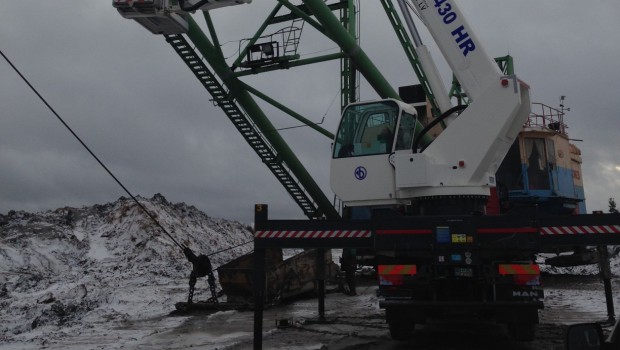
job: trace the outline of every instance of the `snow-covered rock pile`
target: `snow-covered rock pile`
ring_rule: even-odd
[[[132,200],[122,197],[117,202],[80,208],[64,208],[37,214],[13,211],[0,216],[0,345],[13,340],[26,341],[64,331],[72,327],[91,328],[100,323],[151,317],[171,311],[175,302],[186,299],[188,277],[191,267],[180,250]],[[240,247],[210,256],[215,267],[250,251],[253,244],[240,245],[253,239],[250,230],[240,223],[211,218],[194,207],[181,203],[172,204],[157,193],[152,199],[139,198],[140,203],[147,208],[178,242],[191,248],[198,254],[208,254],[239,245]],[[198,282],[196,300],[201,298],[200,292],[206,293],[203,280]]]

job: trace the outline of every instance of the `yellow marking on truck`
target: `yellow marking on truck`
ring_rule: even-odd
[[[452,240],[451,238],[452,243],[467,243],[467,235],[465,234],[452,234],[451,236]]]

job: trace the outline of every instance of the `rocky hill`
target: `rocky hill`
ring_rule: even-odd
[[[174,309],[174,303],[186,299],[188,278],[191,267],[181,251],[131,199],[122,197],[115,202],[79,208],[67,207],[40,213],[13,211],[0,216],[0,348],[14,340],[41,342],[41,336],[60,333],[72,328],[91,328],[100,323],[165,314]],[[210,256],[215,267],[251,250],[252,235],[248,228],[239,223],[210,217],[196,208],[184,203],[170,203],[160,193],[149,199],[138,197],[141,204],[148,209],[178,242],[192,248],[196,253],[209,254],[235,246],[241,246]],[[198,280],[196,299],[207,296],[206,281]]]

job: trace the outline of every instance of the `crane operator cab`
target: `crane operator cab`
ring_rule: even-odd
[[[393,205],[402,202],[396,197],[395,169],[393,163],[396,154],[412,154],[412,147],[417,121],[417,114],[414,107],[394,99],[376,101],[351,104],[345,108],[333,147],[331,166],[331,185],[333,190],[347,205],[360,206],[372,206]]]
[[[351,104],[345,108],[333,146],[331,163],[330,182],[332,189],[346,207],[357,213],[352,216],[362,219],[369,218],[376,210],[397,208],[409,215],[454,215],[484,213],[491,188],[495,186],[495,173],[507,150],[513,142],[529,113],[529,101],[527,88],[519,89],[521,82],[515,78],[503,80],[477,103],[471,104],[444,130],[429,144],[423,145],[419,142],[427,129],[417,119],[415,107],[394,99],[389,99]]]

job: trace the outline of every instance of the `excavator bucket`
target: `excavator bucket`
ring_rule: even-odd
[[[315,291],[317,287],[316,283],[320,274],[316,267],[316,250],[308,250],[282,261],[282,249],[269,249],[266,253],[266,281],[265,302],[269,304]],[[228,302],[236,304],[253,304],[254,292],[253,272],[254,260],[253,254],[247,254],[221,266],[218,270],[218,276],[220,283]],[[325,265],[324,275],[326,279],[335,278],[339,270],[338,266],[332,261],[331,250],[326,250],[324,257]]]

